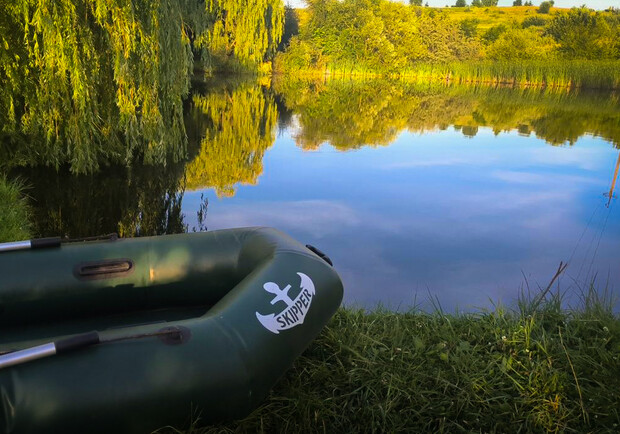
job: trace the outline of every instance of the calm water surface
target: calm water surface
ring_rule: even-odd
[[[391,83],[310,82],[275,83],[271,86],[242,84],[196,93],[187,114],[188,161],[169,165],[165,170],[155,167],[111,167],[84,177],[41,168],[15,171],[31,183],[39,235],[61,234],[83,236],[119,231],[127,236],[260,225],[277,227],[303,242],[317,246],[331,256],[345,283],[345,304],[368,307],[382,304],[401,311],[417,303],[429,308],[431,296],[446,310],[484,308],[495,302],[514,303],[521,288],[546,286],[561,260],[570,264],[560,283],[569,303],[594,280],[597,287],[620,291],[620,203],[609,193],[620,152],[620,114],[617,95],[552,93],[530,90],[437,88]]]

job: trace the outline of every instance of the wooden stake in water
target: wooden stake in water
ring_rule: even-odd
[[[620,168],[620,154],[619,152],[617,163],[615,169],[614,175],[613,175],[611,187],[609,193],[609,201],[608,199],[607,207],[609,207],[612,199],[615,187],[615,184],[618,177],[618,173]]]

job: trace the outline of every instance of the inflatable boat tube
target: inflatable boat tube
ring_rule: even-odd
[[[146,433],[164,426],[183,427],[194,417],[205,423],[243,417],[265,399],[271,387],[323,328],[342,302],[343,290],[340,278],[324,258],[277,230],[266,228],[248,228],[200,233],[70,244],[55,248],[0,253],[0,354],[8,355],[49,342],[57,342],[55,355],[0,368],[0,433],[81,432],[127,432]],[[71,342],[74,336],[96,337],[97,344],[64,353],[58,342]]]

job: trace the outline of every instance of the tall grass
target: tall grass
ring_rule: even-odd
[[[363,77],[361,78],[396,77],[417,81],[442,81],[463,84],[479,84],[525,86],[553,88],[564,88],[603,89],[609,90],[620,89],[620,61],[610,60],[593,61],[589,60],[560,60],[538,61],[489,61],[442,63],[417,63],[402,71],[386,72],[378,72],[352,67],[341,67],[333,64],[322,70],[315,69],[292,71],[281,71],[287,74],[297,76]]]
[[[0,174],[0,242],[19,240],[29,239],[30,231],[28,206],[23,195],[24,185],[20,182],[10,182]]]
[[[567,88],[616,89],[620,89],[620,61],[592,61],[572,60],[570,61],[543,61],[503,62],[495,61],[473,62],[464,62],[445,64],[420,64],[403,73],[404,76],[418,77],[424,79],[453,81],[459,83],[475,83],[504,84]]]
[[[580,308],[563,310],[555,290],[531,296],[524,294],[518,308],[511,310],[497,306],[493,311],[455,315],[419,312],[397,313],[381,310],[369,313],[357,310],[341,309],[319,337],[278,383],[267,402],[243,420],[202,428],[198,418],[189,433],[276,432],[542,432],[618,432],[620,424],[620,318],[613,314],[611,302],[591,289],[583,294]]]

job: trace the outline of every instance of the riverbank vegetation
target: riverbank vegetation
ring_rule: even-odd
[[[147,0],[84,0],[42,1],[22,0],[0,4],[0,164],[61,167],[68,165],[73,173],[95,173],[101,166],[145,164],[165,166],[191,159],[185,122],[193,97],[189,91],[199,78],[222,71],[268,75],[273,70],[292,76],[315,74],[404,77],[421,82],[473,83],[613,89],[620,87],[620,12],[615,9],[597,12],[584,8],[562,10],[552,7],[549,13],[541,13],[534,7],[499,8],[495,7],[427,8],[384,0],[311,0],[303,11],[284,7],[282,0],[255,0],[242,7],[234,0],[195,1]]]
[[[560,295],[552,291],[522,299],[516,311],[499,306],[492,311],[467,314],[425,313],[417,311],[398,313],[378,310],[371,312],[341,309],[319,337],[278,383],[265,404],[243,420],[200,429],[199,414],[195,426],[187,433],[292,432],[513,432],[520,430],[531,432],[616,432],[620,424],[620,318],[612,313],[612,300],[593,290],[586,290],[580,307],[571,310],[561,309]]]
[[[24,240],[30,238],[29,209],[24,193],[24,187],[22,183],[18,182],[10,182],[0,173],[0,242],[6,242]]]
[[[417,76],[427,79],[453,80],[459,82],[478,82],[568,87],[586,87],[611,89],[620,87],[620,14],[619,10],[595,11],[584,8],[558,10],[545,14],[532,7],[435,9],[404,5],[386,0],[317,0],[309,3],[308,8],[299,14],[299,34],[291,38],[287,50],[276,57],[275,71],[288,74],[384,75]]]
[[[183,121],[184,102],[189,94],[191,78],[195,67],[210,72],[221,70],[260,71],[275,52],[283,31],[284,8],[281,0],[254,0],[249,8],[234,0],[193,1],[151,0],[90,0],[41,1],[21,0],[16,2],[2,2],[0,10],[0,142],[6,154],[15,159],[58,167],[68,162],[75,173],[91,172],[103,164],[119,161],[131,164],[135,159],[152,165],[178,161],[186,157],[186,134]]]

